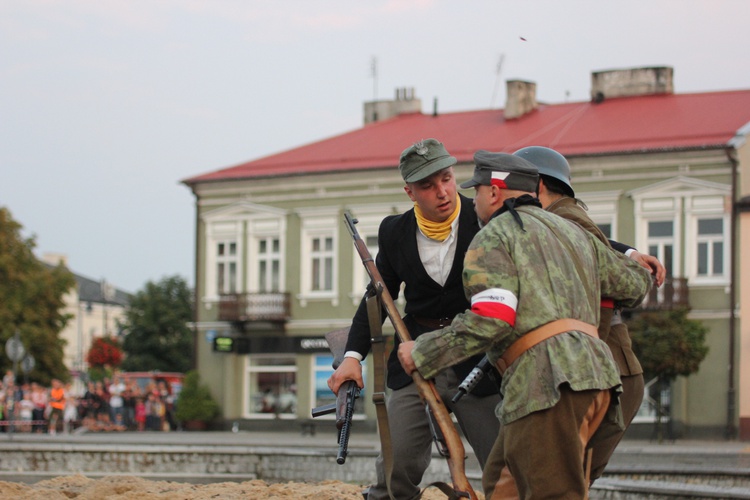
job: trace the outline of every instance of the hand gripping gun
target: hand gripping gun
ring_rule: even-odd
[[[336,412],[336,426],[339,431],[338,438],[339,449],[336,462],[340,465],[344,465],[348,451],[348,444],[351,432],[355,403],[361,391],[355,382],[350,380],[343,383],[338,393],[335,403],[321,406],[312,409],[311,414],[312,418]],[[326,333],[326,338],[334,357],[333,367],[337,368],[343,358],[349,328]]]

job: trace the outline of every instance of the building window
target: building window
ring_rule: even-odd
[[[583,195],[585,202],[584,206],[590,219],[595,223],[606,237],[613,240],[617,238],[617,219],[618,207],[617,203],[621,193],[618,191],[607,191],[605,192],[593,192]]]
[[[597,225],[598,227],[602,232],[606,238],[611,239],[612,239],[612,224],[610,223],[598,223]]]
[[[672,277],[674,269],[674,253],[675,249],[674,226],[674,221],[670,220],[666,221],[649,221],[647,225],[647,245],[649,254],[659,259],[666,269],[667,277]]]
[[[257,288],[260,293],[273,292],[277,292],[281,291],[280,277],[281,273],[281,263],[280,240],[278,237],[265,237],[258,240],[258,265]]]
[[[224,241],[216,243],[216,280],[217,292],[220,294],[233,293],[237,293],[237,244],[233,241]]]
[[[338,284],[337,253],[338,241],[337,236],[340,224],[338,217],[338,208],[308,209],[300,214],[301,226],[300,281],[300,292],[297,297],[302,307],[306,307],[308,300],[320,301],[325,300],[330,300],[332,305],[338,305]]]
[[[333,364],[333,356],[325,354],[314,356],[313,373],[314,394],[312,400],[314,403],[314,407],[318,407],[336,402],[336,396],[327,385],[327,381],[333,373],[332,362]],[[364,389],[355,402],[355,418],[360,419],[364,419]],[[363,370],[363,381],[366,381],[366,375]],[[335,418],[335,412],[331,415]]]
[[[716,218],[703,218],[697,220],[696,255],[696,262],[697,266],[696,273],[697,277],[712,277],[723,276],[724,272],[724,221],[722,217]]]
[[[297,370],[294,355],[276,354],[272,355],[252,355],[247,357],[247,398],[245,408],[246,417],[261,418],[296,418],[297,392]]]
[[[329,291],[333,290],[333,264],[334,260],[333,241],[333,236],[312,237],[310,254],[311,266],[311,291]]]

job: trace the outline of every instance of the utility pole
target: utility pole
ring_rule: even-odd
[[[371,62],[371,76],[373,79],[373,101],[377,101],[377,86],[378,78],[377,57],[372,55]]]
[[[495,82],[493,88],[492,98],[491,100],[490,109],[494,108],[498,88],[501,82],[500,81],[501,73],[504,60],[504,54],[500,54],[496,67],[496,75]]]

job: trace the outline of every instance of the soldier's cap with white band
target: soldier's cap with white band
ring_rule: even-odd
[[[498,153],[480,150],[475,153],[474,158],[475,167],[472,179],[461,184],[461,188],[468,188],[480,185],[495,185],[503,189],[516,190],[527,192],[536,192],[539,175],[537,167],[528,161],[518,156],[506,153]]]

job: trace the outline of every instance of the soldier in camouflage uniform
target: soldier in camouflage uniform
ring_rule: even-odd
[[[586,498],[589,489],[584,460],[587,449],[620,389],[619,373],[607,345],[597,337],[600,296],[607,295],[623,306],[636,306],[650,289],[649,273],[634,261],[612,251],[580,227],[543,210],[534,195],[538,178],[536,167],[521,158],[508,154],[480,151],[475,154],[475,176],[461,187],[476,187],[475,208],[485,227],[475,236],[465,257],[463,277],[466,296],[471,298],[471,309],[456,316],[450,327],[421,335],[416,341],[401,344],[397,355],[408,374],[417,368],[424,378],[431,378],[452,365],[484,351],[504,375],[502,380],[503,404],[498,407],[501,429],[483,472],[483,485],[486,498]]]
[[[574,222],[606,244],[611,245],[617,250],[640,262],[644,266],[653,270],[656,285],[660,287],[666,273],[663,265],[654,257],[640,253],[626,245],[608,240],[597,225],[592,221],[577,199],[570,181],[570,167],[566,159],[558,152],[545,147],[529,146],[512,153],[536,165],[539,170],[540,180],[538,190],[538,197],[544,209],[559,216]],[[639,409],[644,395],[643,370],[633,350],[627,326],[622,320],[620,311],[614,308],[611,298],[603,297],[601,302],[600,317],[598,328],[599,337],[607,343],[618,366],[622,384],[622,393],[619,399],[623,414],[625,426],[629,426]],[[593,449],[591,472],[591,482],[601,476],[611,456],[624,433],[624,429],[598,442]]]

